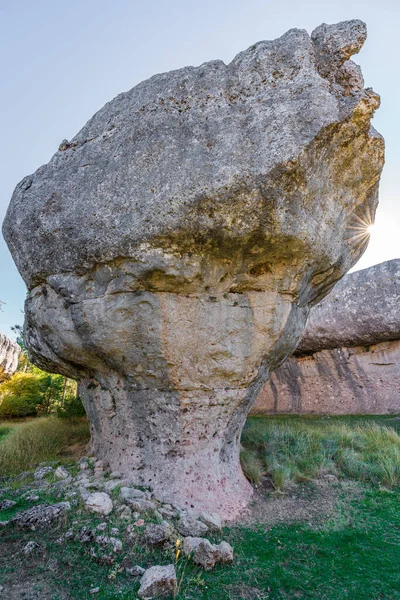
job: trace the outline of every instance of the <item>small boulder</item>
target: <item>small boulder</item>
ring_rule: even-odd
[[[170,528],[165,524],[151,524],[146,527],[141,536],[141,540],[147,545],[152,546],[162,546],[169,540],[171,532]]]
[[[184,541],[183,550],[183,554],[187,556],[191,556],[195,563],[203,567],[207,571],[212,569],[217,563],[228,564],[233,563],[233,549],[227,542],[223,541],[218,545],[214,545],[207,539],[196,537],[186,537]]]
[[[8,509],[16,505],[16,502],[12,500],[6,499],[5,499],[0,502],[0,511]]]
[[[62,466],[58,466],[54,473],[54,474],[57,479],[66,479],[70,477],[70,475],[68,471]]]
[[[85,500],[85,505],[87,509],[98,514],[106,516],[112,512],[113,508],[113,503],[109,495],[103,492],[95,492],[90,494]]]
[[[117,479],[112,479],[110,480],[105,482],[104,485],[104,489],[109,492],[118,487],[123,485],[125,481]]]
[[[39,544],[35,541],[32,540],[27,542],[22,551],[24,555],[29,556],[27,555],[31,555],[34,552],[40,548]]]
[[[54,471],[53,467],[49,466],[43,466],[45,467],[40,467],[34,471],[34,479],[37,481],[43,480],[46,476],[54,472]]]
[[[126,520],[130,520],[132,516],[132,511],[130,507],[126,505],[121,505],[117,510],[117,511],[119,518]]]
[[[222,527],[222,521],[220,515],[217,513],[209,514],[204,512],[200,514],[199,519],[208,527],[209,531],[221,531]]]
[[[141,490],[129,487],[122,487],[120,491],[120,498],[123,500],[146,499],[146,493]]]
[[[174,564],[163,566],[154,566],[146,570],[143,575],[140,582],[140,588],[138,592],[138,598],[164,598],[170,596],[174,596],[176,591],[177,581]]]
[[[137,577],[141,576],[145,573],[145,569],[138,565],[134,565],[136,566],[129,567],[125,567],[125,570],[127,574],[133,577]]]
[[[11,520],[11,522],[16,528],[32,530],[45,527],[63,518],[65,514],[71,507],[69,502],[61,502],[53,505],[41,505],[35,506],[27,510],[18,512]]]
[[[186,536],[200,537],[206,534],[208,530],[207,525],[201,521],[193,514],[189,512],[181,512],[180,517],[176,524],[177,529],[181,535]]]

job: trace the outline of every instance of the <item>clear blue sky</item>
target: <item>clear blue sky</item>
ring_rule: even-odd
[[[367,85],[382,95],[382,105],[375,118],[374,125],[385,136],[387,159],[381,186],[380,205],[369,248],[355,268],[363,268],[379,262],[400,256],[400,216],[399,187],[400,165],[399,71],[400,39],[400,2],[396,0],[337,0],[333,1],[285,0],[152,0],[71,0],[64,2],[53,0],[0,0],[0,48],[1,82],[0,104],[1,136],[0,217],[2,221],[15,184],[49,160],[64,138],[70,139],[99,108],[119,93],[157,73],[218,58],[228,62],[240,51],[262,39],[274,39],[292,27],[305,28],[310,32],[322,22],[332,23],[357,17],[367,22],[369,35],[365,46],[355,59],[362,67]],[[2,238],[0,242],[1,299],[6,303],[0,313],[0,331],[9,334],[11,324],[22,323],[25,287],[14,265]]]

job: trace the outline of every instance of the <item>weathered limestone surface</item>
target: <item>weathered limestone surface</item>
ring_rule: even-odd
[[[273,373],[264,386],[253,408],[253,414],[285,413],[346,414],[388,414],[400,412],[400,258],[380,264],[345,276],[325,299],[313,308],[303,337],[295,354]]]
[[[18,366],[18,359],[20,352],[20,348],[18,344],[7,338],[4,334],[0,333],[0,382],[13,374],[16,370]]]
[[[239,466],[239,439],[244,420],[269,372],[293,352],[301,335],[310,305],[322,298],[359,257],[367,241],[354,238],[354,228],[366,214],[374,215],[383,160],[383,139],[369,124],[380,98],[370,89],[364,89],[360,69],[349,59],[364,43],[367,29],[360,20],[319,27],[310,37],[305,30],[291,30],[277,40],[260,42],[237,56],[228,66],[219,60],[152,77],[104,106],[71,141],[64,141],[50,162],[17,185],[4,223],[4,235],[28,288],[25,333],[32,359],[44,368],[77,378],[90,421],[94,453],[139,485],[151,486],[160,498],[232,519],[246,503],[252,491]]]

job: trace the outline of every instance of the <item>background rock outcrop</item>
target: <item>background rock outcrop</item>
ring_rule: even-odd
[[[354,234],[361,221],[373,217],[383,159],[383,139],[369,124],[380,98],[370,89],[364,89],[360,69],[348,59],[362,47],[367,29],[360,20],[318,27],[311,37],[303,30],[293,29],[277,40],[260,42],[237,56],[229,65],[216,61],[152,77],[104,106],[71,141],[64,141],[51,161],[23,180],[15,190],[3,228],[6,240],[30,292],[26,304],[25,338],[33,361],[46,369],[76,378],[90,420],[94,453],[137,484],[152,487],[159,498],[232,518],[244,507],[252,491],[239,466],[240,433],[248,412],[271,368],[276,368],[296,347],[310,309],[357,260],[369,236]]]
[[[400,412],[400,259],[395,259],[345,276],[325,299],[312,309],[303,337],[296,352],[273,374],[263,388],[253,408],[253,414],[295,413],[338,414],[387,414]]]
[[[18,366],[18,360],[20,352],[20,348],[18,344],[7,338],[4,334],[0,333],[0,382],[12,375],[16,370]]]

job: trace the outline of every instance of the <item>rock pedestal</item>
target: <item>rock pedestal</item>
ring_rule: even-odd
[[[387,414],[400,413],[400,259],[394,259],[345,276],[325,299],[313,308],[302,339],[294,355],[273,373],[262,389],[252,410],[253,414],[293,413],[298,414]]]
[[[6,379],[12,375],[16,370],[18,366],[18,360],[21,349],[17,343],[12,341],[3,334],[0,333],[0,382]]]
[[[361,48],[367,34],[364,23],[352,21],[318,28],[310,37],[304,30],[291,30],[278,40],[258,43],[239,55],[228,65],[215,61],[153,77],[105,105],[71,141],[64,141],[51,161],[17,185],[5,222],[4,234],[19,269],[30,290],[26,305],[25,337],[33,360],[44,368],[77,378],[91,425],[93,452],[135,483],[152,487],[158,497],[179,505],[235,518],[252,494],[239,466],[239,441],[244,420],[269,372],[293,352],[301,335],[310,305],[320,300],[356,261],[368,240],[358,232],[360,220],[373,217],[383,159],[383,139],[369,125],[380,99],[373,91],[364,89],[360,69],[348,59]]]

